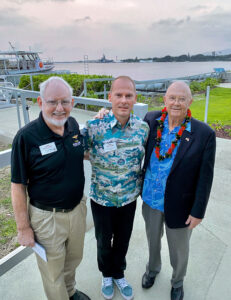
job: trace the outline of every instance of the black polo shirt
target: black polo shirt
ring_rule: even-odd
[[[82,136],[80,134],[78,123],[70,116],[65,124],[64,135],[62,136],[56,134],[48,127],[44,121],[41,112],[39,118],[31,122],[19,130],[13,141],[11,163],[12,173],[11,181],[14,183],[19,183],[27,186],[30,199],[45,205],[58,208],[73,208],[79,203],[83,195],[84,183],[85,182],[83,164],[83,159],[84,153]]]

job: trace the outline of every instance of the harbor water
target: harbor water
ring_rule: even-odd
[[[212,73],[214,68],[224,68],[226,71],[231,70],[231,62],[219,61],[212,62],[165,62],[143,63],[88,63],[89,74],[104,75],[111,75],[114,77],[121,75],[127,75],[136,80],[149,80],[169,78],[174,78],[178,77],[195,75],[205,73]],[[55,70],[69,70],[72,72],[76,72],[79,74],[84,74],[84,63],[55,63]]]

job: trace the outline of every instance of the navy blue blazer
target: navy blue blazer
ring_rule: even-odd
[[[181,138],[181,142],[176,154],[170,173],[167,179],[164,200],[164,210],[166,223],[169,228],[182,228],[187,226],[185,223],[189,215],[200,219],[204,217],[206,208],[208,202],[212,184],[215,158],[216,140],[215,132],[206,124],[193,118],[191,120],[191,133],[185,130]],[[150,132],[146,147],[145,158],[143,169],[143,176],[144,176],[151,157],[152,152],[155,146],[158,122],[156,119],[161,116],[161,111],[153,111],[147,113],[144,119],[149,125],[150,129]]]

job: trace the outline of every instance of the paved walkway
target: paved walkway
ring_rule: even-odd
[[[231,300],[231,218],[230,189],[231,177],[231,140],[226,140],[217,138],[217,145],[216,160],[214,182],[208,207],[206,217],[202,223],[194,230],[191,241],[191,250],[188,271],[185,281],[185,300]],[[141,277],[144,272],[148,254],[143,220],[141,213],[141,199],[139,199],[135,220],[133,232],[127,257],[127,265],[126,276],[129,282],[133,285],[135,294],[135,299],[140,300],[169,300],[171,269],[170,265],[167,245],[165,236],[163,237],[162,252],[162,269],[156,280],[155,284],[150,290],[143,290],[141,287]],[[43,290],[39,272],[33,254],[5,274],[0,277],[0,299],[9,300],[46,300]],[[93,227],[86,234],[84,253],[84,257],[82,262],[77,271],[76,277],[77,283],[77,288],[85,292],[90,296],[92,300],[98,300],[103,299],[100,294],[101,276],[97,268],[96,257],[96,244]],[[117,300],[122,299],[117,290],[113,299]],[[91,216],[90,209],[87,214]],[[0,110],[0,121],[2,116]],[[82,113],[77,118],[82,117]],[[2,130],[2,121],[0,125]],[[89,172],[85,175],[89,176]]]
[[[227,88],[231,88],[231,83],[221,83],[217,86],[220,87]]]

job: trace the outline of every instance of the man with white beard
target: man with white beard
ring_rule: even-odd
[[[33,247],[36,241],[46,249],[47,262],[37,255],[36,256],[46,295],[49,300],[86,300],[91,298],[75,289],[75,271],[82,259],[84,239],[86,226],[86,198],[83,194],[84,184],[84,175],[83,164],[84,150],[78,124],[74,118],[70,117],[70,113],[73,107],[72,89],[66,81],[59,77],[51,77],[40,85],[40,95],[37,99],[41,112],[38,118],[19,130],[13,141],[12,150],[12,160],[11,164],[12,170],[12,200],[17,226],[19,243],[24,246]],[[29,200],[27,205],[27,191]]]

